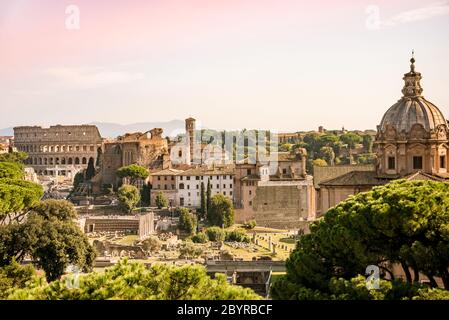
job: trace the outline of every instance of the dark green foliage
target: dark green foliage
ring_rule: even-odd
[[[88,164],[85,175],[86,180],[89,181],[95,176],[95,171],[94,160],[91,156],[91,158],[89,158]]]
[[[207,243],[209,239],[205,232],[198,232],[196,235],[192,236],[192,242],[195,243]]]
[[[56,200],[46,200],[36,206],[29,212],[25,221],[21,223],[14,222],[0,228],[0,266],[4,266],[11,263],[15,260],[20,262],[27,255],[31,256],[38,266],[45,270],[46,278],[50,281],[57,279],[63,274],[66,267],[70,264],[76,265],[86,271],[91,269],[95,257],[95,253],[87,238],[74,220],[76,217],[76,212],[72,204],[66,201]]]
[[[195,215],[189,212],[189,210],[185,208],[181,208],[180,210],[179,225],[179,229],[184,231],[191,235],[195,234],[197,226],[197,219]]]
[[[202,180],[201,184],[200,195],[201,197],[200,202],[200,206],[199,213],[201,214],[201,218],[205,219],[207,216],[207,197],[204,183]]]
[[[142,206],[150,206],[150,188],[148,184],[144,184],[141,189],[141,200]]]
[[[178,267],[161,264],[155,264],[148,268],[140,263],[133,263],[124,259],[111,268],[101,273],[94,272],[80,277],[79,288],[68,288],[63,278],[48,284],[44,282],[37,282],[27,288],[14,290],[8,295],[8,299],[63,300],[104,300],[108,299],[131,300],[235,300],[240,299],[245,300],[262,299],[251,290],[229,284],[224,275],[218,274],[214,280],[208,276],[204,267],[197,265],[193,266],[189,265]]]
[[[250,242],[250,238],[245,231],[240,229],[235,229],[237,230],[227,231],[226,232],[225,237],[225,241],[232,242],[241,242],[248,243]]]
[[[226,234],[224,230],[219,227],[210,227],[205,230],[205,233],[210,241],[219,242],[224,241],[225,239]]]
[[[85,182],[85,178],[84,177],[85,173],[84,171],[80,171],[75,174],[73,184],[73,188],[76,189],[78,188],[80,184]]]
[[[209,214],[211,205],[211,196],[212,198],[211,191],[212,188],[211,183],[209,178],[208,181],[207,185],[206,200],[206,218],[208,219]]]
[[[367,265],[376,265],[380,267],[383,277],[394,274],[390,266],[394,263],[403,267],[407,283],[388,282],[391,288],[386,288],[382,298],[389,299],[411,298],[415,296],[413,282],[418,282],[420,272],[430,280],[430,286],[436,286],[435,277],[441,277],[446,289],[449,289],[448,266],[449,262],[449,189],[446,183],[427,181],[410,181],[398,180],[384,186],[375,187],[372,191],[358,194],[330,209],[321,220],[311,225],[311,233],[300,238],[295,249],[286,262],[287,274],[283,282],[276,283],[273,297],[286,298],[282,291],[287,292],[292,288],[295,292],[287,294],[298,298],[302,293],[317,291],[326,296],[333,298],[375,299],[378,293],[359,291],[357,283],[362,282],[357,277],[365,272]]]
[[[149,176],[149,172],[146,168],[136,164],[133,164],[128,166],[122,167],[117,170],[117,176],[120,178],[129,178],[131,184],[135,184],[137,180],[142,179],[140,180],[144,180]]]
[[[117,195],[120,205],[125,211],[131,213],[132,211],[140,201],[140,193],[138,189],[134,186],[130,185],[124,185],[118,189]]]
[[[161,209],[167,207],[169,205],[168,201],[162,192],[159,192],[156,196],[155,202],[158,209]]]
[[[27,154],[23,152],[11,152],[13,153],[8,153],[0,154],[0,162],[7,162],[22,163],[28,158],[28,154]]]
[[[15,179],[19,180],[23,179],[24,175],[23,169],[23,165],[19,163],[15,162],[0,162],[0,179],[6,178],[11,179]]]
[[[208,210],[208,215],[207,219],[209,224],[215,226],[219,226],[230,227],[234,222],[234,210],[233,205],[230,199],[221,194],[217,194],[211,198],[210,207]]]

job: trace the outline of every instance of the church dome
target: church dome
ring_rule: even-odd
[[[413,126],[420,125],[428,132],[435,131],[442,125],[447,127],[447,123],[441,111],[433,104],[425,99],[422,95],[423,90],[420,84],[421,74],[415,71],[415,58],[410,59],[411,64],[411,68],[410,72],[404,75],[405,86],[402,91],[403,97],[395,104],[387,110],[382,119],[379,127],[379,131],[384,132],[389,128],[393,127],[398,134],[402,132],[410,133]]]

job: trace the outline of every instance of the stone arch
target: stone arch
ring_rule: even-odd
[[[180,183],[179,185],[179,189],[184,189],[185,187],[184,188],[184,183]]]
[[[82,158],[82,163],[83,165],[87,164],[87,158],[85,157]]]
[[[42,158],[39,158],[39,165],[42,165],[43,163]]]
[[[44,159],[44,165],[48,165],[48,159],[46,156]]]
[[[54,163],[54,159],[55,158],[51,157],[49,159],[49,165],[53,165]]]
[[[71,165],[73,164],[73,158],[69,157],[68,160],[68,164]]]
[[[64,156],[61,160],[61,164],[64,165],[66,164],[66,159]]]
[[[79,165],[80,163],[80,158],[78,157],[76,157],[74,163],[75,165]]]
[[[59,165],[60,163],[60,159],[61,158],[57,157],[55,159],[55,165]]]

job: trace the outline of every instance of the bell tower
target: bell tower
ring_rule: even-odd
[[[190,156],[190,162],[192,163],[194,159],[195,135],[196,125],[196,121],[194,118],[190,117],[185,120],[186,137],[189,148]]]

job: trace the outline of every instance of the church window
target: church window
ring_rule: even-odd
[[[440,155],[440,168],[446,168],[446,158],[443,154],[441,157]]]
[[[414,156],[413,159],[413,169],[422,169],[423,164],[422,163],[422,156]]]
[[[395,157],[388,157],[388,170],[394,170],[395,168]]]

